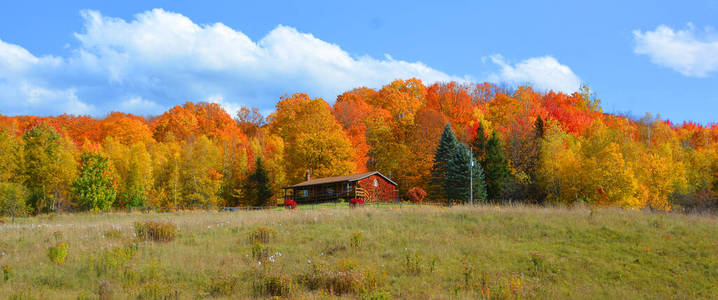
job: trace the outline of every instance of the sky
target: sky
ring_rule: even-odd
[[[571,93],[586,83],[597,95],[605,112],[641,116],[648,111],[676,122],[691,120],[706,124],[718,121],[718,1],[396,1],[179,1],[0,1],[0,115],[56,115],[64,113],[101,117],[114,110],[152,116],[188,101],[216,101],[232,113],[242,106],[255,106],[268,114],[282,95],[303,92],[333,103],[337,94],[362,86],[378,88],[398,78],[420,77],[426,85],[444,81],[532,84],[539,90],[555,90]]]

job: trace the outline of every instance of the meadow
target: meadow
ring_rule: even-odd
[[[718,217],[617,209],[559,208],[484,205],[448,207],[419,206],[345,207],[300,207],[295,210],[271,210],[225,212],[205,211],[150,213],[61,214],[22,218],[0,225],[0,298],[25,299],[225,298],[229,299],[267,297],[312,298],[417,299],[427,298],[506,299],[536,298],[603,299],[718,298]],[[159,231],[147,230],[154,225]]]

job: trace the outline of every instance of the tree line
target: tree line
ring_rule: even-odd
[[[232,116],[216,104],[187,102],[157,116],[143,117],[115,111],[103,118],[68,115],[49,117],[27,116],[0,116],[0,208],[3,215],[34,214],[62,210],[103,210],[111,208],[252,206],[273,204],[282,187],[300,182],[306,169],[316,177],[336,176],[371,170],[381,171],[399,184],[400,194],[405,200],[416,200],[418,194],[430,201],[463,202],[471,194],[476,201],[519,201],[542,203],[613,205],[627,208],[684,209],[715,209],[718,205],[718,125],[704,125],[688,122],[677,124],[646,113],[642,118],[604,113],[596,96],[587,88],[572,94],[536,91],[529,86],[509,87],[485,83],[474,84],[438,83],[426,86],[419,79],[397,80],[378,89],[357,88],[338,95],[334,104],[300,93],[280,97],[274,112],[265,118],[256,108],[243,108]],[[471,178],[475,188],[470,189],[466,179]]]

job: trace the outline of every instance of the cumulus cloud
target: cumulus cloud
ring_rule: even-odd
[[[718,70],[718,36],[709,28],[702,31],[696,29],[690,22],[684,30],[675,30],[667,26],[663,25],[658,26],[655,30],[643,32],[639,30],[633,31],[635,42],[634,53],[649,56],[652,63],[670,68],[681,73],[685,76],[696,77],[705,77]]]
[[[84,29],[74,35],[78,43],[67,57],[35,56],[20,46],[0,41],[0,112],[6,114],[52,114],[67,113],[99,115],[118,110],[142,114],[156,114],[174,105],[189,101],[215,101],[232,110],[236,110],[240,105],[252,105],[264,110],[271,109],[281,95],[286,93],[303,92],[331,101],[339,93],[358,86],[378,87],[398,78],[418,77],[427,82],[458,80],[464,79],[431,68],[420,62],[408,62],[387,57],[378,59],[367,56],[353,56],[336,45],[281,24],[258,41],[254,41],[241,32],[220,23],[205,25],[196,23],[181,14],[155,9],[138,14],[130,21],[104,16],[99,11],[83,11]]]
[[[500,67],[499,72],[489,75],[489,81],[519,84],[529,83],[540,89],[560,91],[570,93],[579,90],[581,83],[580,79],[568,66],[560,64],[556,59],[550,56],[537,57],[524,60],[512,65],[507,62],[501,55],[494,55],[489,57],[491,61]]]

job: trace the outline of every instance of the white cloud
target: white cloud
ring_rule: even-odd
[[[360,86],[378,87],[398,78],[418,77],[428,83],[463,79],[431,68],[420,62],[408,62],[389,58],[377,59],[366,56],[352,56],[337,45],[323,41],[310,34],[302,33],[291,27],[280,25],[256,42],[241,32],[220,23],[205,25],[196,23],[181,14],[156,9],[138,14],[130,21],[104,16],[98,11],[83,11],[84,30],[74,35],[78,42],[68,57],[36,57],[22,47],[0,41],[0,112],[7,114],[57,114],[67,112],[101,115],[110,111],[122,110],[145,114],[158,112],[186,101],[214,100],[231,110],[236,110],[239,103],[258,107],[265,111],[272,108],[281,95],[303,92],[332,101],[338,93]]]
[[[718,71],[718,35],[714,34],[710,28],[708,28],[701,32],[689,23],[686,29],[682,30],[675,30],[667,26],[663,25],[658,26],[654,31],[649,31],[643,32],[639,30],[633,31],[635,42],[634,52],[637,54],[648,55],[652,63],[670,68],[686,76],[695,77],[705,77],[713,72]]]
[[[550,56],[536,57],[527,59],[512,65],[506,62],[502,56],[497,54],[490,57],[491,61],[500,67],[499,72],[489,75],[489,81],[523,84],[527,83],[532,84],[536,87],[541,89],[561,91],[569,93],[577,91],[581,85],[581,80],[569,67],[561,64],[554,58]]]

